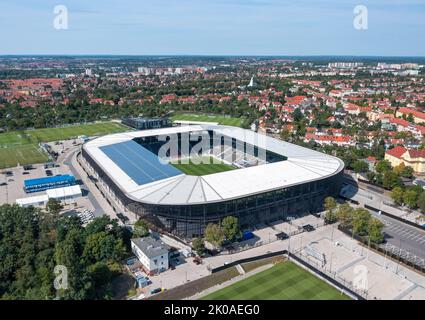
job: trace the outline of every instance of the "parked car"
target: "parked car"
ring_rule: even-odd
[[[162,291],[162,289],[161,288],[157,288],[152,290],[151,289],[150,294],[154,295],[152,294],[156,294]]]
[[[304,225],[302,227],[305,231],[310,232],[315,230],[315,229],[312,225],[308,224]]]

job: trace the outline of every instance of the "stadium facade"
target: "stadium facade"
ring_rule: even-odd
[[[337,196],[341,187],[344,164],[340,159],[247,130],[234,127],[214,125],[193,125],[186,126],[122,133],[105,136],[86,143],[82,148],[81,157],[83,165],[106,187],[113,199],[128,210],[139,215],[152,215],[158,218],[166,230],[179,236],[190,238],[202,235],[205,227],[209,223],[215,223],[230,215],[238,217],[241,228],[246,229],[257,225],[321,210],[326,196]],[[199,145],[203,141],[202,153],[219,159],[238,168],[234,170],[200,176],[187,175],[168,163],[160,160],[160,155],[166,145],[170,144],[165,154],[170,158],[177,157],[181,159],[199,151]],[[170,146],[171,136],[178,141],[177,147]],[[192,138],[186,143],[188,135]]]

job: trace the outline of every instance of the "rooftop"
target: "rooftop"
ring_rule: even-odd
[[[154,204],[173,205],[201,204],[207,202],[219,202],[279,189],[290,186],[321,179],[334,175],[344,169],[344,163],[338,158],[256,133],[252,131],[235,127],[216,125],[194,125],[141,131],[135,131],[104,136],[91,141],[84,145],[85,150],[109,176],[120,189],[129,197],[137,201]],[[105,151],[104,147],[130,141],[139,137],[173,134],[180,132],[200,131],[201,130],[212,130],[218,133],[256,146],[260,140],[265,141],[267,150],[286,157],[287,160],[235,170],[200,176],[192,176],[181,173],[153,181],[139,178],[145,174],[144,167],[132,160],[131,171],[121,166]],[[130,151],[125,151],[120,156],[129,158]]]
[[[149,258],[153,258],[161,255],[165,255],[168,254],[170,248],[164,243],[149,236],[148,237],[131,239],[132,242]]]

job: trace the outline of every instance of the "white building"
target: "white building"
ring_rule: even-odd
[[[151,69],[147,67],[138,67],[138,72],[144,75],[150,75],[151,73]]]
[[[73,202],[77,198],[82,196],[82,192],[79,185],[70,186],[61,188],[50,189],[46,190],[46,194],[29,197],[18,199],[16,199],[16,204],[23,207],[27,207],[31,206],[38,207],[44,207],[47,203],[50,198],[53,198],[59,201],[67,203]]]
[[[77,198],[82,196],[82,192],[81,189],[79,185],[72,185],[74,186],[70,186],[61,188],[50,189],[46,190],[46,195],[47,193],[48,198],[53,198],[60,201],[67,202],[72,202]]]
[[[16,204],[17,204],[22,207],[27,207],[31,206],[38,207],[45,207],[49,199],[47,195],[37,195],[39,196],[25,197],[27,198],[16,199]]]
[[[145,272],[151,275],[167,270],[169,267],[169,247],[164,243],[149,236],[142,238],[136,238],[131,240],[131,244],[132,250],[142,264],[145,270]]]

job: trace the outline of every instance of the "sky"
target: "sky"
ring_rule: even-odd
[[[0,55],[43,54],[95,55],[99,54],[116,55],[306,55],[391,56],[425,56],[425,0],[149,0],[0,0]],[[54,7],[63,4],[68,9],[68,29],[54,29]],[[367,30],[358,30],[352,25],[355,18],[354,7],[363,5],[368,9]]]

